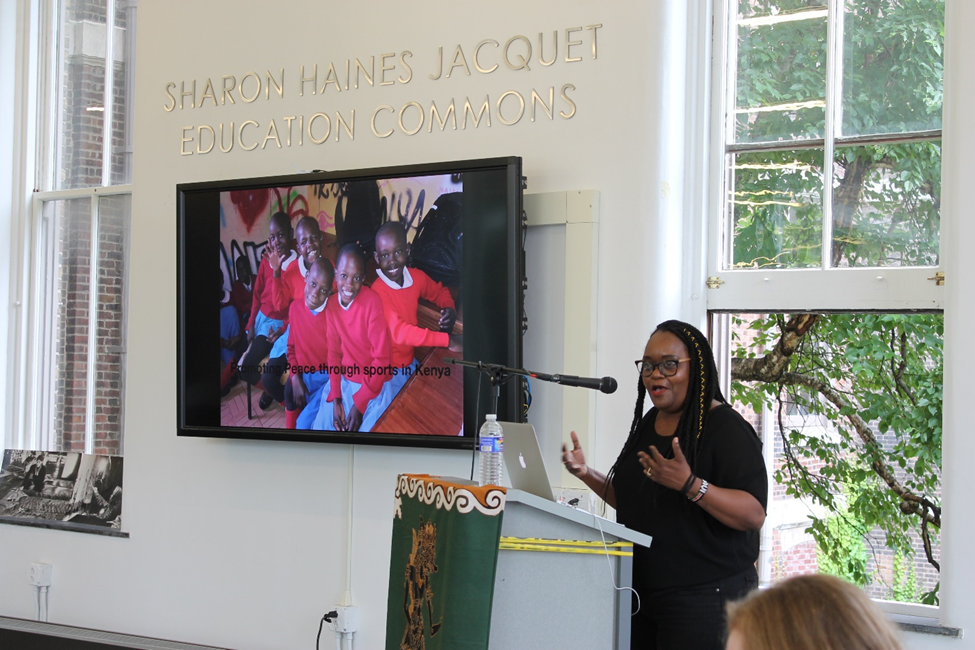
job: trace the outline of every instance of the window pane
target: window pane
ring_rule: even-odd
[[[729,187],[733,188],[727,202],[727,212],[732,220],[732,265],[736,268],[808,268],[821,266],[823,212],[821,196],[823,151],[818,149],[800,151],[743,153],[731,156]]]
[[[944,29],[944,0],[914,0],[910,2],[887,0],[846,0],[844,16],[843,91],[842,96],[842,136],[851,136],[941,129]]]
[[[837,147],[834,168],[832,265],[843,267],[886,266],[935,266],[939,265],[941,157],[940,141],[879,146]]]
[[[824,137],[825,119],[827,33],[827,13],[824,2],[766,1],[755,2],[742,0],[739,4],[737,77],[733,142],[747,143]]]
[[[56,182],[58,190],[101,185],[104,112],[104,81],[105,75],[106,13],[104,0],[68,0],[64,6],[65,19],[62,24],[61,61],[61,79],[60,160]]]
[[[95,388],[93,453],[113,455],[121,455],[122,407],[125,334],[123,308],[125,294],[126,262],[125,248],[127,239],[131,198],[130,194],[100,198],[99,206],[97,273],[98,277],[98,308]]]
[[[126,62],[127,42],[132,36],[128,32],[128,11],[115,9],[123,4],[113,0],[114,24],[109,41],[106,24],[109,6],[106,0],[65,0],[60,49],[59,145],[55,184],[57,189],[72,189],[103,185],[104,129],[106,114],[111,116],[110,174],[107,184],[128,183],[125,161],[127,108],[130,93],[127,87]],[[110,49],[113,63],[111,103],[106,106],[106,59]]]
[[[56,337],[54,354],[55,378],[54,421],[56,451],[85,451],[85,446],[89,336],[91,249],[91,203],[87,198],[48,202],[45,206],[45,217],[56,222],[57,252],[55,258],[56,267],[52,272],[58,287],[53,330]]]
[[[738,314],[732,316],[732,399],[735,406],[762,434],[775,478],[764,535],[772,553],[760,556],[760,572],[773,581],[792,575],[817,571],[834,574],[866,587],[872,597],[918,603],[938,585],[940,556],[938,534],[940,523],[943,350],[943,316],[939,314],[845,314]],[[923,544],[926,535],[931,546],[930,562]]]
[[[111,185],[126,184],[131,182],[131,122],[134,88],[129,88],[130,82],[135,82],[129,70],[129,57],[134,55],[135,24],[134,17],[135,9],[131,0],[113,0],[115,7],[114,67],[112,125],[111,174]]]

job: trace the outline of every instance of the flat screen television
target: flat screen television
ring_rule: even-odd
[[[347,171],[320,171],[284,176],[188,183],[177,185],[178,436],[355,443],[473,449],[479,425],[492,408],[495,390],[484,370],[452,363],[457,360],[521,368],[525,277],[522,159],[510,157]],[[501,385],[497,408],[498,420],[523,421],[522,379],[515,377]]]

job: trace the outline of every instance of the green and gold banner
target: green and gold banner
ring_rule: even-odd
[[[392,539],[387,619],[386,650],[488,650],[493,594],[502,518],[506,494],[504,488],[493,486],[484,487],[461,485],[426,475],[399,475],[395,495],[395,509]]]

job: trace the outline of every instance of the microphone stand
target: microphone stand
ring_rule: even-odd
[[[526,370],[510,368],[496,364],[486,364],[480,361],[469,361],[445,356],[442,361],[452,364],[476,369],[488,375],[491,384],[493,388],[492,403],[492,411],[496,416],[500,393],[500,386],[513,375],[529,376]],[[480,429],[478,428],[476,434],[474,451],[480,451]],[[471,463],[471,480],[474,481],[474,464],[476,455],[472,452]]]
[[[466,367],[474,368],[487,375],[493,388],[492,403],[492,413],[497,414],[497,410],[500,394],[500,386],[514,375],[530,377],[535,375],[526,370],[506,367],[498,364],[490,364],[479,361],[470,361],[449,357],[443,359],[445,362]]]

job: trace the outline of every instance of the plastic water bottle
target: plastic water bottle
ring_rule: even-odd
[[[479,433],[479,449],[480,485],[500,485],[502,478],[503,429],[497,421],[497,414],[488,414],[484,423],[481,427]]]

